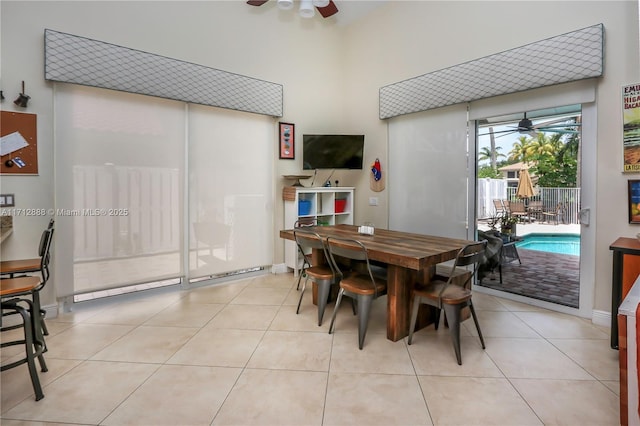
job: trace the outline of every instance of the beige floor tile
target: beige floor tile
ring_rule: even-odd
[[[277,370],[263,370],[245,369],[213,421],[212,425],[321,425],[327,384],[327,373],[299,371]]]
[[[284,289],[264,287],[257,287],[247,286],[229,303],[234,304],[265,305],[281,305],[289,292],[289,289]]]
[[[547,341],[540,339],[506,338],[486,338],[486,352],[507,378],[515,378],[558,379],[589,380],[595,380],[591,375],[571,359]]]
[[[508,299],[503,298],[499,298],[500,303],[507,308],[510,312],[550,312],[543,308],[530,304],[520,302]],[[475,292],[474,295],[475,298]]]
[[[519,312],[515,314],[524,322],[534,329],[542,336],[546,338],[571,338],[600,339],[605,340],[609,339],[609,334],[605,333],[598,327],[594,325],[588,320],[570,315],[566,314],[551,312]]]
[[[357,333],[343,333],[341,334],[334,334],[334,338],[331,359],[330,372],[335,373],[347,372],[354,373],[403,374],[416,375],[411,363],[408,351],[404,340],[393,342],[387,339],[386,335],[378,334],[367,335],[363,349],[359,351]]]
[[[249,329],[252,330],[264,330],[268,329],[280,308],[279,306],[242,305],[227,305],[204,327],[207,328]]]
[[[260,287],[273,288],[287,289],[295,288],[297,282],[297,278],[294,279],[293,274],[267,274],[253,278],[249,284],[249,286],[256,288]]]
[[[339,373],[331,373],[329,377],[323,425],[432,425],[429,414],[416,377],[403,375],[369,374]]]
[[[152,363],[162,363],[166,361],[178,351],[199,329],[194,328],[176,327],[142,326],[133,330],[129,333],[91,357],[92,360],[133,362]]]
[[[31,421],[11,420],[3,420],[2,423],[3,426],[70,426],[67,424],[62,423],[46,422],[35,422]]]
[[[545,425],[592,425],[596,426],[619,425],[619,400],[615,393],[599,382],[595,381],[590,382],[565,380],[538,380],[516,379],[511,381]]]
[[[217,303],[228,303],[236,297],[248,284],[250,280],[242,280],[237,282],[214,285],[192,289],[185,296],[185,300],[194,303],[216,304]]]
[[[329,366],[333,337],[326,333],[275,331],[268,331],[258,346],[247,365],[247,368],[281,369],[315,371],[328,372]]]
[[[146,380],[159,366],[151,364],[86,361],[44,388],[45,398],[39,401],[28,399],[3,414],[3,418],[41,421],[92,424],[98,424],[128,396]]]
[[[586,370],[598,380],[619,380],[619,351],[611,349],[609,340],[602,340],[598,339],[594,340],[586,339],[549,339],[550,342]]]
[[[181,301],[173,304],[157,314],[144,323],[146,325],[152,325],[182,327],[201,327],[205,325],[220,311],[226,306],[223,304],[211,304],[191,303],[187,301]]]
[[[461,348],[462,364],[458,366],[452,341],[447,329],[441,328],[437,332],[431,328],[427,331],[422,331],[420,335],[414,334],[413,344],[407,347],[417,375],[465,376],[486,377],[504,377],[495,364],[483,349],[478,337],[461,336]]]
[[[521,320],[512,312],[486,311],[477,311],[478,319],[482,333],[485,338],[490,337],[509,337],[532,338],[540,338],[539,334]],[[478,335],[475,325],[472,320],[463,321],[463,326],[474,336]]]
[[[142,324],[171,304],[166,300],[161,303],[153,301],[136,301],[117,304],[110,308],[103,310],[84,321],[84,323],[99,324],[139,325]]]
[[[123,325],[91,324],[80,323],[56,335],[46,339],[48,348],[47,357],[51,358],[74,359],[87,359],[106,347],[132,330],[135,326]]]
[[[209,425],[230,391],[241,372],[242,369],[213,367],[189,366],[174,366],[166,365],[161,367],[139,388],[112,413],[102,424],[111,425]]]
[[[603,380],[600,382],[612,391],[617,395],[619,396],[620,394],[620,382],[619,380],[613,381]]]
[[[200,331],[168,360],[167,364],[196,365],[230,367],[244,367],[250,358],[264,334],[264,331],[220,329],[208,328]]]
[[[482,310],[491,311],[508,311],[507,307],[501,303],[500,299],[496,297],[478,292],[473,292],[473,303],[476,311]]]
[[[304,306],[304,302],[299,314],[296,314],[296,309],[295,305],[284,305],[280,307],[273,321],[269,327],[270,330],[291,331],[328,332],[331,314],[333,305],[327,307],[322,326],[318,326],[317,321],[317,308],[313,305]]]
[[[471,378],[451,377],[419,376],[420,383],[434,425],[539,425],[543,424],[506,378]]]
[[[0,376],[1,398],[0,406],[3,412],[7,411],[19,403],[26,399],[31,399],[35,400],[35,396],[27,365],[22,365],[2,372]],[[46,386],[72,369],[83,361],[76,360],[45,359],[48,370],[47,372],[41,372],[38,363],[38,376],[46,398],[48,392]]]

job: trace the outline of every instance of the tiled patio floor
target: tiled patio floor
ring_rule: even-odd
[[[484,279],[480,285],[497,290],[503,291],[571,307],[578,308],[579,296],[579,256],[572,256],[517,248],[522,264],[515,261],[502,266],[503,283],[500,284],[498,271]]]

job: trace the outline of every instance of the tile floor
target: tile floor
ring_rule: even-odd
[[[338,314],[335,334],[327,334],[332,304],[321,327],[316,326],[316,310],[307,291],[299,315],[294,314],[298,296],[292,274],[258,276],[227,284],[187,290],[167,289],[93,307],[82,307],[47,322],[49,328],[47,360],[49,372],[40,374],[46,398],[36,403],[25,366],[1,373],[1,423],[6,426],[31,424],[150,425],[346,425],[619,425],[618,352],[610,349],[608,330],[583,319],[475,292],[474,299],[487,347],[482,351],[472,320],[462,324],[462,366],[457,365],[447,329],[429,327],[414,334],[414,345],[386,340],[384,298],[376,300],[364,349],[358,350],[356,321],[347,302]],[[13,347],[2,351],[3,362],[16,355]]]

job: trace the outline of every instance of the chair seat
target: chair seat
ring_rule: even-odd
[[[329,280],[333,279],[334,275],[332,271],[329,267],[323,266],[314,266],[308,267],[305,271],[305,273],[312,277],[316,279],[323,280]]]
[[[16,278],[4,279],[0,280],[0,296],[4,297],[9,296],[24,294],[28,293],[34,290],[39,286],[41,282],[40,277],[34,276],[27,276],[25,277],[20,277]]]
[[[442,303],[451,304],[459,304],[464,303],[470,299],[472,295],[471,291],[457,285],[449,285],[440,296],[442,289],[447,283],[443,281],[431,281],[427,287],[417,288],[414,291],[415,295],[436,301],[441,299]]]
[[[3,261],[0,262],[0,274],[5,274],[27,272],[34,272],[39,271],[41,259],[39,258],[34,258],[32,259],[26,259]]]
[[[387,284],[385,280],[377,279],[375,283],[376,287],[374,292],[374,290],[370,276],[368,275],[354,273],[345,277],[341,280],[340,285],[345,291],[362,295],[373,295],[377,292],[378,296],[379,295],[385,292],[387,288]]]

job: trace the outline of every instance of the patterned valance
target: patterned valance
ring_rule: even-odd
[[[47,80],[91,86],[159,97],[181,101],[279,117],[283,116],[283,86],[278,84],[141,51],[47,29],[45,33],[45,79]]]
[[[589,27],[571,32],[433,72],[382,87],[379,94],[380,119],[385,119],[397,116],[470,101],[599,76],[603,75],[603,47],[604,29],[602,23]]]

